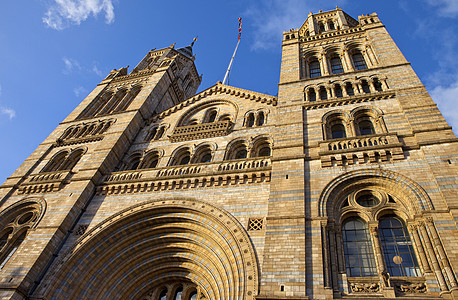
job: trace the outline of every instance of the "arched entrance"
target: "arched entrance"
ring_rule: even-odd
[[[256,258],[249,238],[244,229],[232,215],[203,201],[184,199],[165,199],[145,202],[131,207],[116,214],[97,225],[82,236],[75,246],[66,252],[54,271],[48,275],[39,293],[47,298],[60,299],[149,299],[156,294],[159,300],[165,295],[170,300],[181,286],[191,297],[192,287],[204,299],[253,299],[257,292],[258,280]],[[164,292],[164,287],[175,287]]]

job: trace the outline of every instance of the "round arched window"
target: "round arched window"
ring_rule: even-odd
[[[373,207],[377,206],[380,202],[380,201],[375,195],[368,191],[360,194],[356,196],[356,202],[360,205],[364,207]]]

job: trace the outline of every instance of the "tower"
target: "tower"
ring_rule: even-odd
[[[376,14],[360,16],[357,21],[337,7],[332,11],[309,14],[304,25],[283,33],[281,69],[278,98],[218,83],[196,94],[201,79],[195,67],[192,47],[152,49],[129,74],[127,67],[113,70],[51,134],[0,188],[0,298],[7,299],[274,299],[396,298],[441,299],[458,298],[456,246],[457,242],[457,140],[424,87],[388,33]]]

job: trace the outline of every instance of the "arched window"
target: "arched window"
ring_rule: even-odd
[[[346,136],[346,132],[345,127],[342,123],[336,123],[331,126],[331,135],[332,139],[343,138],[347,137]]]
[[[25,239],[27,231],[23,231],[16,239],[12,245],[8,252],[5,253],[0,262],[0,269],[2,269],[12,256],[17,250],[21,244]]]
[[[377,274],[375,260],[367,225],[362,219],[354,217],[345,221],[342,226],[342,235],[346,270],[349,277],[361,277],[376,276]]]
[[[361,52],[357,51],[352,56],[353,63],[356,70],[360,70],[367,69],[367,65],[366,64],[363,56]]]
[[[316,101],[316,95],[315,90],[314,88],[310,88],[309,91],[309,101]]]
[[[247,158],[247,150],[245,149],[239,149],[235,152],[234,159],[242,159]]]
[[[206,163],[211,162],[212,158],[212,150],[209,145],[205,145],[198,148],[193,156],[193,163]]]
[[[395,216],[387,216],[380,220],[379,225],[379,231],[380,241],[383,251],[387,272],[392,276],[421,276],[411,240],[406,228],[402,221]]]
[[[181,149],[177,152],[172,160],[172,165],[186,165],[190,163],[191,158],[191,154],[189,148],[183,148],[185,149]]]
[[[323,23],[321,21],[319,24],[319,29],[320,33],[325,32],[325,27]]]
[[[255,120],[254,115],[253,113],[249,113],[247,117],[246,123],[246,127],[252,127],[254,126],[254,122]]]
[[[165,287],[161,292],[159,296],[159,300],[167,300],[167,290]]]
[[[327,92],[325,87],[321,86],[319,90],[320,98],[321,100],[325,100],[329,97],[327,97]]]
[[[333,74],[337,74],[345,72],[344,71],[340,58],[337,56],[335,56],[330,59],[331,69]]]
[[[77,149],[70,154],[58,169],[59,171],[70,170],[76,165],[81,158],[84,153],[84,150],[82,149]]]
[[[141,164],[139,168],[142,169],[154,168],[157,167],[159,160],[159,153],[155,151],[151,151],[147,153],[143,159]]]
[[[157,133],[157,127],[154,127],[151,131],[149,135],[149,140],[153,140],[155,137]]]
[[[215,121],[217,115],[217,111],[215,110],[210,110],[207,114],[207,123],[211,123]]]
[[[160,140],[158,139],[162,138],[163,134],[164,134],[165,130],[164,126],[161,126],[158,130],[154,138],[154,140]]]
[[[366,119],[367,120],[362,120],[358,122],[358,124],[359,134],[363,136],[364,135],[370,135],[375,134],[375,130],[372,122],[371,121]]]
[[[328,28],[331,30],[335,30],[335,26],[333,21],[331,19],[328,23]]]
[[[338,99],[339,98],[343,97],[343,92],[341,86],[338,84],[336,84],[334,89],[335,95]]]
[[[370,89],[367,81],[366,80],[362,80],[361,82],[361,86],[364,93],[370,93]]]
[[[130,159],[126,166],[125,170],[136,170],[139,166],[141,158],[141,154],[134,154]]]
[[[173,298],[175,300],[182,300],[183,289],[184,288],[180,286],[175,292],[175,294]]]
[[[379,78],[373,78],[372,83],[373,81],[373,85],[375,90],[380,92],[383,91],[381,82],[377,79]]]
[[[189,299],[192,300],[197,300],[197,292],[195,291],[191,293]]]
[[[257,126],[262,126],[264,123],[265,119],[264,112],[262,111],[260,111],[257,116],[256,123]]]
[[[321,73],[320,64],[318,60],[316,59],[315,59],[311,61],[309,65],[310,78],[313,78],[322,76]]]
[[[41,172],[50,172],[57,171],[62,164],[69,153],[69,151],[63,151],[53,157],[49,163],[43,168]]]
[[[353,87],[351,83],[349,82],[348,81],[345,85],[345,88],[348,96],[353,96],[355,95]]]
[[[269,145],[266,145],[262,147],[259,151],[258,156],[262,157],[265,156],[270,156],[271,154],[271,149]]]

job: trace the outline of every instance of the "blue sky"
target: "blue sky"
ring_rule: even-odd
[[[401,50],[431,94],[455,132],[458,127],[458,109],[454,101],[458,96],[458,21],[458,0],[392,0],[378,1],[356,0],[319,1],[313,0],[262,0],[188,1],[176,0],[172,2],[140,0],[17,0],[0,2],[0,9],[3,13],[0,19],[0,140],[4,143],[0,150],[0,183],[5,180],[112,69],[130,65],[130,71],[150,49],[167,47],[174,42],[179,47],[188,45],[196,35],[198,40],[194,47],[197,69],[204,78],[199,90],[207,88],[222,79],[237,40],[238,16],[243,18],[242,40],[231,72],[229,84],[235,86],[273,95],[277,93],[281,52],[281,31],[301,27],[309,12],[334,9],[336,5],[355,18],[363,14],[376,12]]]

